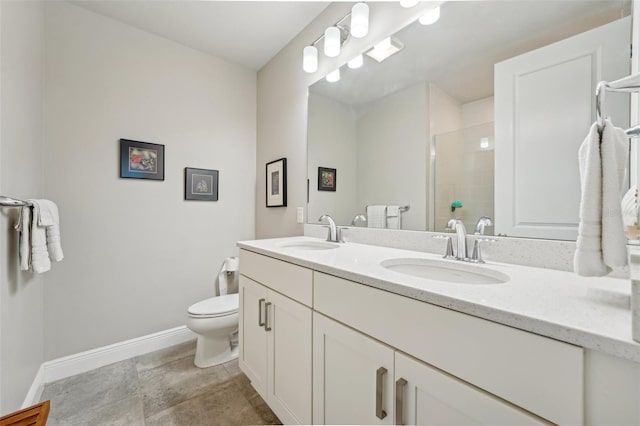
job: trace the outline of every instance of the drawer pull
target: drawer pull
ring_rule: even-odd
[[[259,327],[264,327],[265,325],[265,321],[263,321],[263,311],[262,307],[265,300],[264,298],[260,298],[258,301],[258,307],[259,311],[258,316],[258,323]]]
[[[405,379],[401,378],[396,381],[395,398],[395,405],[394,409],[395,415],[395,425],[404,425],[403,416],[403,406],[404,392],[404,388],[408,382]]]
[[[384,376],[387,372],[387,368],[381,367],[376,370],[376,416],[380,419],[384,419],[387,414],[383,409],[382,404],[383,406],[383,380]]]
[[[269,324],[269,307],[273,304],[270,302],[266,302],[265,305],[265,331],[271,331],[272,329],[270,325]]]

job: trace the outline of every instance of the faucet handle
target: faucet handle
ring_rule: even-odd
[[[497,242],[497,240],[490,238],[476,238],[474,241],[474,246],[472,255],[469,261],[476,263],[485,263],[482,257],[481,247],[481,243],[485,242],[492,243]]]
[[[447,240],[447,245],[445,254],[442,258],[449,259],[455,259],[453,248],[452,240],[451,236],[441,235],[434,235],[433,237],[434,239],[438,239]]]
[[[349,228],[345,227],[341,227],[337,228],[337,242],[341,243],[345,243],[346,241],[344,238],[344,234],[346,230],[347,232]]]

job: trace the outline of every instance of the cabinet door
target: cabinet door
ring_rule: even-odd
[[[392,400],[393,396],[394,356],[393,350],[387,346],[328,318],[314,312],[313,317],[313,424],[392,424],[393,420]]]
[[[267,394],[267,334],[264,329],[265,313],[265,307],[267,296],[267,288],[252,280],[241,275],[239,283],[240,289],[239,346],[240,344],[239,365],[242,371],[247,375],[256,391],[265,399]]]
[[[538,425],[547,423],[503,401],[468,384],[437,370],[402,353],[396,351],[395,358],[395,424],[445,425]]]
[[[267,323],[268,345],[268,391],[267,402],[279,418],[285,424],[311,424],[312,382],[311,366],[312,362],[312,316],[311,309],[273,291],[269,290],[268,295]]]

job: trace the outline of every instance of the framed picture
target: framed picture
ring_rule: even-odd
[[[318,191],[336,191],[336,169],[322,167],[318,167]]]
[[[120,139],[120,178],[127,178],[159,180],[164,180],[164,145],[143,142],[124,139]]]
[[[287,206],[287,179],[286,158],[282,158],[266,164],[266,207],[280,207]]]
[[[191,168],[185,167],[185,190],[184,199],[187,200],[212,201],[218,201],[218,184],[219,170],[214,170]]]

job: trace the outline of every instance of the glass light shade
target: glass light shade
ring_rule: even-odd
[[[369,7],[366,3],[360,2],[355,4],[352,8],[351,15],[351,27],[350,31],[352,36],[356,38],[360,38],[364,37],[368,34],[369,24]]]
[[[326,77],[326,81],[329,82],[336,82],[340,80],[340,70],[339,68],[329,73]]]
[[[419,2],[419,0],[400,0],[400,5],[405,8],[410,8],[416,6]]]
[[[340,53],[341,44],[340,42],[341,36],[340,31],[336,26],[326,28],[324,35],[324,52],[326,56],[331,57],[337,57]]]
[[[420,24],[425,25],[430,25],[434,23],[439,20],[440,14],[440,7],[436,7],[436,8],[430,10],[420,17],[419,20]]]
[[[314,46],[306,46],[303,50],[303,69],[305,72],[312,73],[317,71],[318,67],[318,49]]]
[[[348,64],[347,64],[350,69],[356,69],[362,67],[363,63],[363,56],[364,55],[360,54],[349,61],[348,60]]]
[[[391,39],[392,38],[388,37],[378,43],[374,46],[374,50],[379,51],[384,51],[388,50],[391,46]]]

